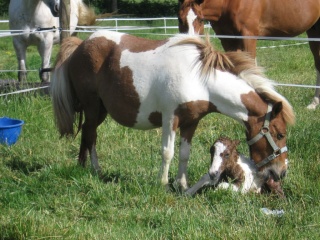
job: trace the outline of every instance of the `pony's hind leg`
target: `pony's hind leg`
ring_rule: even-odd
[[[83,125],[82,126],[82,130],[80,150],[79,155],[79,164],[85,167],[85,164],[87,157],[89,151],[91,162],[91,164],[94,170],[99,173],[101,169],[98,160],[96,149],[97,127],[103,122],[107,115],[107,111],[105,109],[102,104],[98,104],[99,108],[94,111],[95,108],[91,107],[89,111],[85,111],[85,121]]]

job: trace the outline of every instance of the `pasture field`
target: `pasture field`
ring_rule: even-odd
[[[208,189],[192,198],[185,197],[176,191],[166,192],[156,181],[161,162],[161,129],[141,131],[124,128],[109,118],[98,128],[97,149],[104,175],[103,180],[96,176],[89,167],[83,168],[79,167],[76,161],[79,147],[80,135],[73,139],[60,139],[54,124],[50,96],[33,93],[28,93],[0,97],[0,116],[7,116],[24,120],[23,132],[17,144],[10,147],[0,145],[0,239],[320,239],[320,213],[320,108],[310,112],[306,107],[313,97],[314,89],[282,86],[278,86],[278,91],[290,100],[296,113],[296,125],[288,127],[289,172],[282,184],[287,200],[281,200],[274,196],[252,194],[243,195],[227,191],[215,191]],[[315,74],[312,57],[307,44],[280,48],[257,49],[258,63],[266,68],[266,75],[277,82],[311,85],[315,84]],[[221,135],[242,140],[240,148],[242,153],[248,154],[243,126],[233,120],[218,114],[212,114],[205,117],[200,124],[194,138],[189,167],[189,184],[194,184],[208,169],[210,144]],[[16,69],[16,60],[10,37],[0,39],[0,69]],[[35,49],[31,47],[28,51],[28,69],[38,69],[40,61]],[[259,210],[264,207],[271,209],[283,209],[285,213],[280,217],[265,215]],[[260,41],[258,46],[267,46],[293,43],[291,41]],[[177,172],[177,150],[170,171],[170,178],[172,182]],[[0,79],[16,79],[16,73],[0,73]],[[30,81],[38,81],[37,72],[29,74]],[[167,36],[145,35],[138,35],[150,38],[163,38]],[[0,29],[7,29],[6,24],[0,24]],[[220,49],[219,41],[214,40],[214,44]],[[55,45],[53,59],[59,47]]]

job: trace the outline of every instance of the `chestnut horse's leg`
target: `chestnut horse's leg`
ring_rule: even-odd
[[[309,44],[311,50],[314,58],[315,68],[316,68],[317,76],[316,87],[320,87],[320,42],[312,41],[310,41]],[[320,36],[320,21],[318,21],[312,28],[307,31],[307,34],[309,38],[319,38]],[[310,104],[306,107],[309,109],[315,109],[319,103],[320,93],[320,89],[318,88],[315,89],[315,94],[311,104]]]

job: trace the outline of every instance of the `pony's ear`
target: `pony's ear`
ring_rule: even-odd
[[[272,110],[272,118],[276,117],[282,110],[283,108],[282,102],[278,102],[274,104]]]
[[[236,145],[237,147],[240,143],[240,140],[234,140],[235,147]]]

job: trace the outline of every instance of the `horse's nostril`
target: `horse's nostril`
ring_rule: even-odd
[[[219,175],[219,172],[217,171],[213,171],[215,172],[209,172],[210,179],[213,181],[214,180],[216,180]]]
[[[275,181],[276,181],[276,182],[280,180],[280,176],[274,171],[273,170],[269,170],[270,177]]]
[[[59,10],[59,5],[57,3],[54,7],[55,12],[57,12],[58,14]]]
[[[280,175],[280,179],[282,179],[286,176],[287,172],[285,169],[284,171],[282,171]]]

